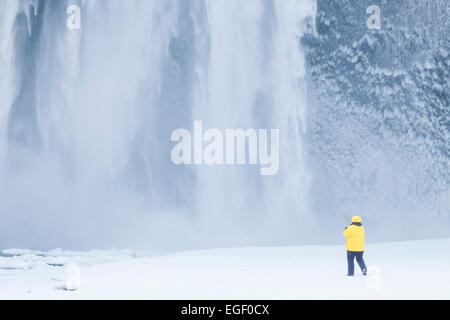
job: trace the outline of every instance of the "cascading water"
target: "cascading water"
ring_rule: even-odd
[[[310,1],[249,1],[245,2],[223,1],[209,1],[207,5],[207,23],[202,23],[210,46],[203,47],[209,58],[200,64],[199,85],[194,106],[194,118],[202,119],[205,126],[225,130],[229,128],[280,128],[280,173],[272,177],[263,177],[257,174],[258,168],[239,166],[218,168],[198,167],[198,185],[196,203],[200,212],[204,213],[205,228],[213,239],[218,234],[229,243],[255,243],[255,238],[268,244],[283,243],[292,243],[296,240],[311,237],[311,232],[302,233],[299,229],[306,230],[312,223],[307,214],[307,194],[308,176],[303,163],[302,135],[306,129],[306,94],[303,87],[305,74],[304,61],[299,40],[307,25],[307,18],[313,17],[315,3]],[[232,239],[225,238],[225,234],[234,234]]]
[[[299,40],[314,13],[315,1],[284,0],[220,1],[216,0],[120,1],[59,1],[43,0],[27,1],[7,0],[0,3],[0,62],[2,73],[0,80],[1,113],[0,246],[44,248],[58,247],[79,248],[106,247],[179,248],[224,245],[294,243],[306,239],[313,224],[307,212],[308,175],[303,162],[302,136],[306,129],[306,105],[304,60]],[[205,127],[224,129],[231,128],[280,129],[280,171],[276,176],[262,177],[255,166],[175,166],[170,159],[172,131],[178,128],[192,129],[195,120],[202,120]],[[81,8],[81,30],[68,30],[66,7],[74,4]]]

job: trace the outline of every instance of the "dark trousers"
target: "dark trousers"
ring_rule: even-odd
[[[362,272],[364,272],[366,271],[366,267],[363,257],[364,252],[347,251],[348,269],[348,275],[354,275],[354,259],[356,256],[356,259],[360,267]]]

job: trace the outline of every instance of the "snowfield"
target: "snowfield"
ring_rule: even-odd
[[[450,239],[376,244],[366,245],[365,259],[370,273],[366,278],[361,275],[359,267],[355,264],[355,278],[346,277],[346,255],[344,246],[311,246],[244,248],[192,251],[165,255],[157,254],[140,254],[130,251],[92,251],[83,253],[58,250],[43,252],[24,250],[4,250],[0,258],[0,299],[450,299]]]

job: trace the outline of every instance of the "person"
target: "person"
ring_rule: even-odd
[[[359,265],[364,276],[367,274],[367,269],[363,258],[364,250],[364,239],[365,233],[364,228],[362,225],[362,221],[361,217],[357,216],[353,216],[351,225],[345,228],[343,234],[346,238],[346,244],[348,267],[348,276],[354,276],[354,259],[356,259]]]

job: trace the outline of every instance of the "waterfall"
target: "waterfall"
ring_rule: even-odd
[[[199,183],[196,195],[199,212],[204,213],[205,229],[209,229],[211,237],[233,233],[237,242],[252,244],[255,237],[267,243],[283,243],[298,240],[301,234],[300,229],[306,230],[311,223],[307,210],[307,188],[309,178],[303,160],[302,134],[306,131],[306,103],[304,58],[299,41],[306,25],[304,19],[314,16],[314,3],[310,1],[207,1],[207,23],[203,23],[206,35],[210,42],[207,61],[201,62],[194,110],[195,118],[203,119],[204,125],[214,128],[280,128],[280,173],[273,177],[261,177],[256,174],[257,169],[246,166],[215,168],[197,167]],[[258,234],[248,234],[249,227]]]
[[[0,217],[0,246],[38,248],[66,247],[73,249],[98,247],[177,248],[240,245],[300,243],[311,239],[314,222],[308,210],[308,185],[310,178],[305,164],[303,142],[307,117],[304,57],[299,40],[315,13],[315,0],[295,0],[219,0],[111,1],[101,0],[27,1],[7,0],[0,3]],[[205,127],[221,129],[280,129],[280,169],[277,175],[269,177],[260,176],[255,166],[176,166],[170,160],[172,130],[179,128],[192,129],[195,120],[203,121]],[[81,30],[71,30],[66,27],[68,5],[78,5],[81,10]]]
[[[13,22],[19,6],[19,2],[3,1],[0,5],[0,68],[2,75],[0,78],[0,166],[5,165],[6,149],[6,139],[7,117],[10,105],[11,105],[14,93],[14,84],[15,80],[13,74],[13,66],[14,62],[13,51]],[[4,173],[4,168],[2,168],[2,173]]]

